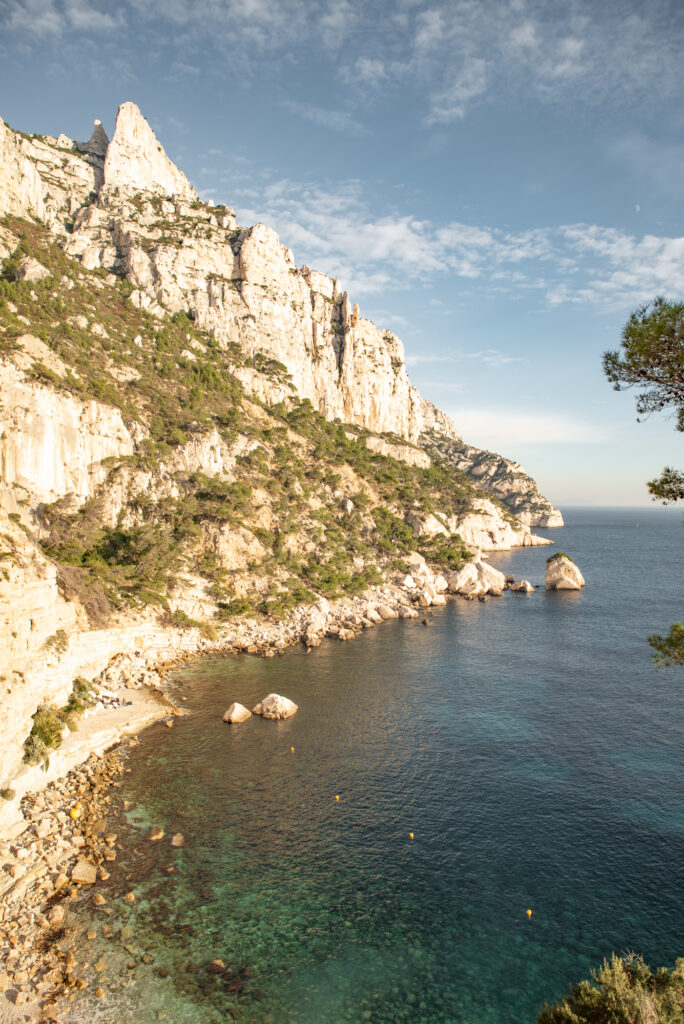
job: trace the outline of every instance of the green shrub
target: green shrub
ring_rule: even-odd
[[[43,705],[34,713],[32,729],[24,743],[24,761],[31,764],[36,764],[45,759],[49,750],[54,749],[60,745],[65,722],[57,709],[52,706]]]
[[[680,1024],[684,1019],[684,958],[677,960],[674,970],[659,968],[654,974],[641,957],[632,954],[620,958],[613,954],[610,962],[604,960],[602,967],[592,973],[590,981],[585,980],[572,987],[570,993],[555,1005],[543,1007],[538,1016],[538,1024]]]
[[[221,603],[219,606],[218,617],[222,619],[232,616],[244,615],[253,613],[253,605],[251,600],[247,598],[236,598],[227,603]]]

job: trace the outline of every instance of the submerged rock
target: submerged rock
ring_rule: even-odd
[[[546,566],[545,583],[547,590],[579,590],[585,585],[585,581],[579,569],[572,559],[562,552],[558,552],[547,560]]]
[[[268,719],[277,720],[288,718],[295,714],[298,709],[297,705],[289,699],[277,694],[270,694],[253,708],[253,713]]]
[[[225,712],[223,716],[223,721],[230,724],[239,724],[241,723],[251,716],[251,712],[242,704],[234,702]]]

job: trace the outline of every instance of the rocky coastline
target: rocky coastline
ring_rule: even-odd
[[[243,654],[273,658],[299,642],[312,649],[327,639],[350,641],[374,626],[393,619],[416,619],[428,625],[431,610],[445,606],[448,600],[486,600],[516,586],[512,579],[476,559],[472,574],[435,572],[419,554],[412,555],[411,571],[402,580],[371,589],[361,596],[299,608],[280,622],[241,621],[217,642],[210,642],[194,629],[193,645],[186,636],[182,652],[152,665],[143,653],[116,656],[96,682],[101,698],[73,735],[81,740],[61,763],[64,770],[58,777],[32,775],[33,786],[12,800],[14,814],[0,826],[0,991],[2,1024],[28,1020],[59,1021],[63,1006],[71,1006],[83,990],[104,997],[103,964],[75,960],[70,943],[82,933],[69,933],[69,904],[88,899],[88,889],[107,880],[121,844],[107,826],[107,814],[125,767],[126,750],[140,741],[132,734],[158,721],[172,728],[175,718],[186,713],[182,705],[186,697],[170,675],[183,663],[208,654],[228,656]],[[485,593],[471,586],[473,576],[490,581]],[[108,908],[94,896],[106,919]],[[131,894],[121,893],[121,899],[135,900]],[[465,580],[462,593],[455,592]]]

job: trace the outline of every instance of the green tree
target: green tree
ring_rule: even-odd
[[[603,353],[603,370],[617,391],[636,386],[638,390],[636,406],[639,417],[659,411],[671,410],[675,412],[677,430],[684,432],[684,304],[670,302],[658,296],[652,303],[641,306],[631,314],[623,330],[620,349]],[[654,660],[657,666],[678,664],[684,666],[684,629],[680,623],[674,623],[667,636],[653,635],[648,640],[655,651]],[[684,473],[672,467],[665,467],[660,476],[647,484],[649,491],[654,498],[668,504],[684,499]]]
[[[572,987],[570,993],[554,1006],[545,1006],[538,1015],[538,1024],[684,1024],[684,959],[678,959],[673,971],[660,967],[654,974],[641,958],[634,955],[619,957],[613,954],[610,963],[605,960],[598,972],[594,971],[590,981],[584,980]]]

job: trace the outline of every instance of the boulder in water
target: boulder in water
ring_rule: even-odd
[[[545,584],[547,590],[579,590],[585,585],[585,581],[579,569],[572,559],[561,551],[547,559],[546,565]]]
[[[230,724],[240,724],[248,718],[251,717],[251,713],[243,704],[233,702],[223,715],[223,721]]]
[[[272,693],[267,696],[253,708],[253,713],[272,720],[277,720],[289,718],[297,712],[298,706],[289,699],[277,694]]]
[[[509,583],[509,589],[515,592],[530,593],[534,592],[534,587],[527,579],[521,579],[520,581]]]
[[[500,596],[506,585],[505,575],[488,564],[483,562],[476,556],[474,560],[468,563],[448,578],[448,592],[474,597],[479,597],[488,594]]]

